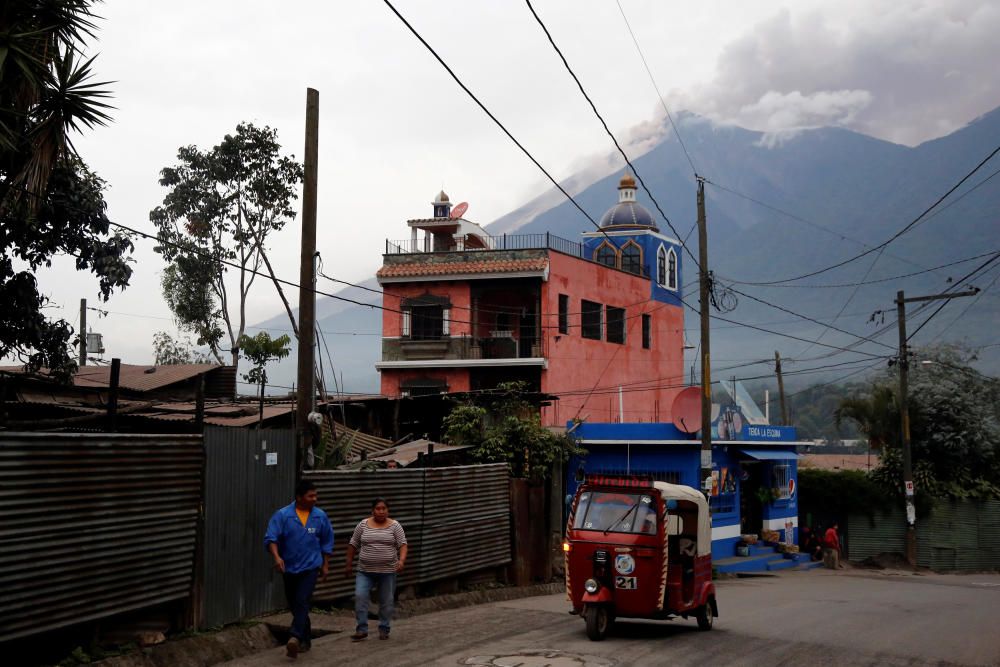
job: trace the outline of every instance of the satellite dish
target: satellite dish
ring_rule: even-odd
[[[672,403],[671,410],[672,422],[679,430],[685,433],[695,433],[701,429],[701,391],[699,387],[692,386],[686,388],[679,392]]]
[[[454,207],[451,213],[450,219],[458,219],[462,217],[468,209],[468,202],[461,202]]]

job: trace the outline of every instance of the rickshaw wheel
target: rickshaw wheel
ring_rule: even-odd
[[[589,639],[593,641],[601,641],[605,638],[610,622],[610,616],[606,605],[588,605],[585,609],[583,614],[586,622],[586,632]]]
[[[696,617],[699,629],[702,631],[708,631],[712,629],[714,622],[714,616],[711,598],[706,603],[706,604],[700,607],[697,612]]]

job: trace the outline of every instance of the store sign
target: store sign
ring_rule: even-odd
[[[757,425],[745,425],[741,433],[741,439],[747,441],[795,441],[797,436],[796,428],[791,426]]]

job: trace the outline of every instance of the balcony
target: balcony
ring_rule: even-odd
[[[380,368],[491,366],[508,366],[525,365],[545,366],[544,338],[516,338],[513,331],[493,331],[489,337],[475,337],[466,335],[450,337],[446,336],[436,339],[384,338],[382,344],[382,362],[376,365]]]

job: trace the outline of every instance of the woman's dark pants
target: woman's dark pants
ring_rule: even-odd
[[[298,639],[302,645],[309,646],[311,639],[311,625],[309,613],[311,607],[310,601],[318,576],[319,570],[310,570],[299,573],[284,573],[283,577],[287,602],[293,618],[290,633],[294,637]]]

